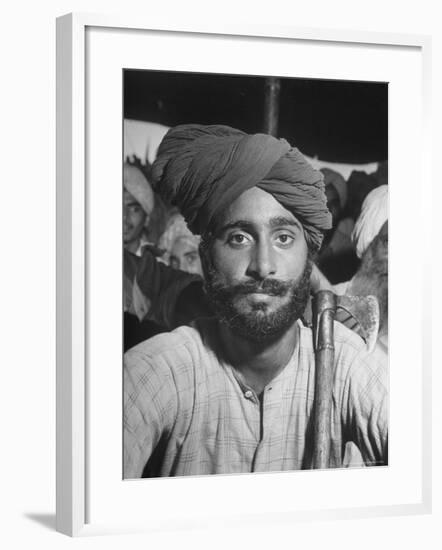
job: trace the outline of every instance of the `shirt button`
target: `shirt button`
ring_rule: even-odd
[[[247,390],[244,394],[244,395],[247,399],[251,399],[253,396],[253,392],[249,390]]]

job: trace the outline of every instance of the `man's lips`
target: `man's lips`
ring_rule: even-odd
[[[265,302],[267,303],[272,301],[276,298],[281,297],[281,294],[275,294],[267,292],[261,291],[253,291],[239,294],[238,299],[244,299],[251,302]]]
[[[255,296],[274,297],[281,296],[283,292],[274,292],[257,289],[255,290],[247,290],[239,292],[240,295],[249,296]]]
[[[254,296],[263,300],[265,296],[270,298],[286,296],[290,291],[292,284],[287,282],[272,280],[266,280],[258,284],[256,281],[239,283],[232,285],[224,285],[220,284],[215,288],[224,295],[224,299],[231,299]]]

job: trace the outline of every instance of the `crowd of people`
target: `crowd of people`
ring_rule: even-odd
[[[125,320],[125,349],[160,332],[167,331],[178,326],[178,322],[192,322],[193,315],[208,312],[208,305],[203,306],[202,287],[203,274],[199,250],[200,236],[192,234],[178,208],[168,203],[152,188],[149,161],[132,158],[125,161],[123,183],[123,233],[125,265],[124,290]],[[332,228],[325,233],[323,243],[316,260],[316,267],[322,275],[321,284],[339,294],[349,293],[366,294],[368,290],[379,298],[383,327],[387,326],[388,248],[388,195],[387,162],[381,162],[376,172],[370,174],[360,171],[353,171],[347,181],[341,174],[329,168],[322,168],[327,202],[332,218]],[[194,282],[191,293],[187,287]],[[385,340],[387,332],[386,328],[382,333]],[[364,276],[364,284],[357,283]],[[195,297],[195,304],[188,303]],[[184,306],[189,312],[183,311]]]
[[[125,159],[123,183],[124,299],[124,342],[128,377],[125,382],[127,402],[125,425],[125,477],[309,468],[312,451],[309,436],[311,399],[311,386],[293,387],[297,378],[290,368],[280,369],[300,345],[307,379],[312,360],[312,345],[308,343],[310,324],[306,312],[310,294],[324,288],[348,296],[376,296],[379,312],[376,345],[367,350],[367,342],[338,327],[338,369],[342,369],[340,404],[353,414],[345,425],[352,437],[345,439],[339,409],[333,419],[333,465],[364,465],[386,464],[386,389],[380,371],[387,368],[388,354],[388,165],[383,161],[372,175],[354,170],[348,179],[330,168],[315,171],[299,152],[282,140],[260,134],[251,136],[227,127],[190,125],[171,129],[163,139],[153,166],[145,159]],[[293,406],[282,406],[280,423],[285,429],[261,450],[263,433],[254,447],[244,434],[244,426],[258,421],[244,409],[243,396],[259,407],[262,422],[264,392],[277,386],[275,380],[304,396]],[[182,373],[185,356],[176,351],[181,346],[190,348],[193,364],[204,358],[204,368],[209,374]],[[207,393],[222,391],[226,393],[217,406],[224,420],[198,417],[207,413]],[[354,368],[354,396],[344,383],[355,349],[363,367]],[[268,250],[260,245],[266,219],[278,232]],[[284,263],[295,248],[305,261],[291,273]],[[224,245],[218,228],[223,222],[237,230]],[[189,376],[198,378],[206,393],[198,397],[195,387],[188,396]],[[272,315],[266,297],[275,302],[290,294],[291,299]],[[237,304],[238,296],[251,297],[244,315]],[[295,435],[285,424],[292,415],[297,431]],[[218,380],[221,363],[227,379]],[[169,362],[163,378],[157,373]],[[231,433],[224,433],[227,417]],[[302,432],[302,441],[292,442]],[[248,265],[241,271],[246,254]],[[199,319],[213,319],[204,325]],[[188,407],[178,408],[189,400]]]

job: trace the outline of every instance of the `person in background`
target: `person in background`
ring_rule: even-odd
[[[388,161],[384,161],[379,163],[375,172],[368,174],[365,172],[356,170],[352,171],[347,181],[348,194],[347,205],[347,211],[349,216],[356,220],[357,220],[360,215],[363,202],[369,193],[380,186],[388,185]]]
[[[139,257],[124,249],[124,274],[125,296],[127,302],[124,318],[124,347],[125,351],[142,341],[150,338],[156,334],[174,329],[178,326],[189,324],[196,318],[210,315],[211,311],[204,294],[202,278],[198,275],[171,268],[157,258],[147,246]]]
[[[347,189],[347,184],[344,178],[337,172],[328,168],[322,168],[321,171],[324,176],[325,191],[327,198],[327,204],[332,216],[332,229],[327,232],[324,238],[324,242],[318,258],[318,265],[322,272],[326,275],[328,279],[334,283],[346,280],[352,276],[356,270],[359,263],[354,251],[354,246],[351,237],[354,226],[354,220],[350,217],[345,215],[348,194]]]
[[[312,278],[312,286],[315,292],[322,289],[331,290],[339,295],[362,296],[372,295],[376,297],[379,305],[379,326],[376,351],[382,361],[387,362],[388,355],[388,185],[383,185],[371,191],[364,200],[359,217],[352,233],[352,238],[357,255],[360,260],[360,265],[352,278],[347,281],[333,285],[317,267],[313,267]]]
[[[159,211],[160,201],[156,198],[151,186],[140,166],[126,162],[123,166],[123,243],[124,249],[123,264],[124,268],[123,279],[124,333],[124,351],[143,340],[168,329],[165,317],[172,315],[173,305],[170,299],[167,307],[163,309],[163,317],[158,312],[158,300],[164,300],[164,294],[167,289],[163,286],[159,292],[157,271],[161,270],[156,259],[161,253],[150,238],[151,233],[148,228],[153,224],[156,228],[158,224],[158,215],[154,214]],[[164,281],[170,282],[170,278],[163,277]],[[152,309],[157,312],[152,314]]]
[[[349,295],[355,295],[360,296],[373,295],[377,297],[379,308],[379,324],[378,335],[376,343],[376,353],[382,355],[382,360],[388,361],[388,221],[385,221],[378,233],[373,239],[363,253],[360,267],[354,277],[348,282],[345,293]]]
[[[148,238],[147,229],[155,204],[155,197],[150,184],[139,168],[128,163],[124,163],[123,170],[123,236],[124,248],[130,252],[138,256],[142,256],[142,251],[145,246],[153,246]]]
[[[388,185],[381,185],[370,192],[366,197],[362,205],[361,212],[355,224],[352,234],[352,239],[355,246],[357,256],[361,259],[366,250],[388,218]]]
[[[337,294],[360,295],[373,295],[377,297],[380,311],[380,323],[377,344],[377,352],[381,354],[384,361],[388,361],[388,228],[388,185],[381,185],[370,192],[363,202],[360,215],[355,225],[352,236],[357,255],[361,260],[361,264],[356,273],[349,281],[334,286],[334,290]]]
[[[333,234],[333,229],[336,229],[340,220],[347,201],[347,185],[343,176],[334,170],[325,167],[320,169],[324,177],[325,192],[327,199],[327,206],[332,216],[332,230],[326,233],[323,241],[327,241],[327,236]]]
[[[165,231],[159,240],[158,247],[164,251],[162,258],[170,267],[202,276],[203,274],[199,251],[200,237],[192,234],[187,225],[182,215],[178,213],[174,213],[169,219]]]

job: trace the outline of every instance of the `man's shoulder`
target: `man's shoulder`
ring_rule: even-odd
[[[359,335],[342,324],[336,321],[334,324],[334,354],[335,374],[334,376],[336,387],[343,389],[350,379],[354,388],[367,388],[371,386],[378,388],[380,393],[386,393],[388,386],[388,361],[380,359],[378,355],[373,353],[369,353],[366,345],[364,341]],[[301,345],[304,358],[308,358],[314,365],[314,350],[312,330],[304,326],[301,335]]]
[[[378,354],[369,351],[365,342],[359,335],[342,324],[336,321],[335,326],[335,355],[339,371],[342,376],[351,376],[354,383],[358,383],[365,387],[372,383],[381,384],[385,389],[388,385],[388,361],[380,358]]]
[[[335,320],[334,325],[334,336],[335,350],[339,352],[342,351],[351,350],[357,353],[366,349],[366,346],[363,340],[358,334],[351,330],[341,323]],[[314,351],[313,336],[313,332],[311,328],[301,324],[301,342],[303,347],[312,351]]]
[[[164,362],[169,364],[182,363],[190,363],[199,356],[207,348],[206,339],[206,334],[210,329],[213,321],[209,319],[201,319],[189,326],[181,326],[170,332],[162,333],[155,336],[136,345],[125,353],[125,360],[126,364],[143,359],[149,362],[159,363]]]
[[[340,322],[335,321],[334,326],[334,335],[335,347],[341,347],[348,348],[352,349],[355,353],[367,351],[367,347],[363,339],[354,331],[350,329],[346,326]]]

